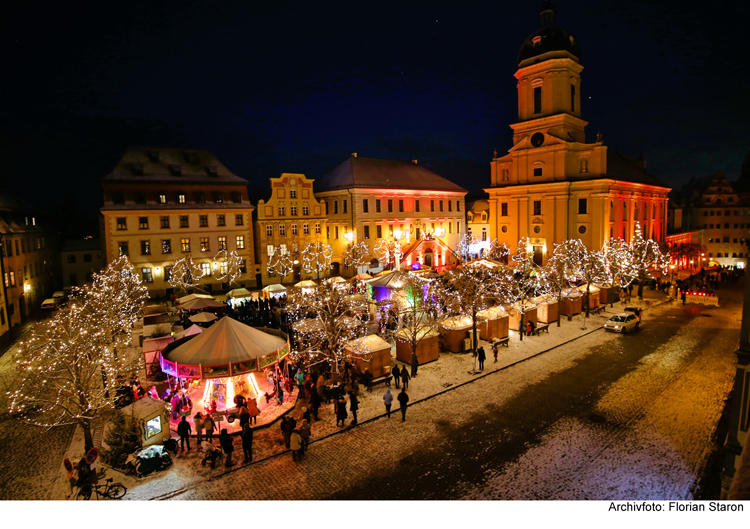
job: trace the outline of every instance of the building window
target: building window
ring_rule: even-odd
[[[161,216],[160,219],[160,224],[161,228],[166,228],[166,229],[170,228],[170,221],[169,216]]]
[[[190,239],[188,238],[182,238],[181,241],[181,249],[182,253],[186,253],[190,252]]]
[[[69,254],[67,257],[67,262],[68,264],[72,264],[76,263],[76,255],[74,254]]]
[[[112,195],[112,202],[115,204],[124,204],[124,194],[121,192],[113,192]]]
[[[167,202],[167,197],[165,193],[160,193],[158,196],[158,200],[159,204],[166,204]]]
[[[15,241],[15,249],[16,255],[20,255],[21,252],[19,250],[19,241],[17,238]]]
[[[417,199],[415,201],[415,212],[420,212],[420,201],[421,200]]]
[[[236,236],[236,249],[240,250],[245,248],[244,237],[245,236]]]
[[[370,226],[366,225],[364,227],[364,237],[365,239],[369,239],[370,237],[370,232],[369,227]]]
[[[266,236],[268,237],[272,237],[273,235],[273,226],[269,224],[267,225],[266,226]]]
[[[199,204],[205,204],[206,202],[205,193],[201,192],[196,192],[195,195],[196,202]]]
[[[368,199],[363,199],[363,213],[369,213],[369,204]]]
[[[305,223],[304,225],[303,223],[303,234],[305,235],[309,235],[309,224]]]
[[[200,245],[200,251],[202,252],[206,252],[210,251],[209,242],[209,238],[207,237],[202,237],[199,239]]]
[[[241,214],[236,214],[235,217],[235,225],[240,226],[244,224],[243,217],[243,215]]]
[[[121,231],[126,230],[127,230],[127,225],[126,218],[124,217],[118,217],[117,220],[117,230]]]
[[[218,239],[218,249],[221,250],[226,250],[227,248],[226,236],[219,236]]]
[[[302,209],[303,213],[303,216],[308,216],[309,214],[309,207],[305,205]]]
[[[179,193],[178,196],[178,203],[183,204],[187,203],[186,202],[186,195],[183,193]]]
[[[576,89],[575,85],[571,84],[571,112],[575,112],[575,97]]]
[[[288,192],[290,193],[290,198],[292,199],[296,199],[297,197],[297,191],[296,189],[292,189]]]
[[[457,200],[456,203],[456,211],[459,212],[461,211],[460,205],[460,201]]]
[[[152,269],[149,267],[146,267],[142,268],[142,280],[147,283],[151,283],[153,282]]]
[[[148,217],[139,217],[139,229],[147,229],[149,228],[148,221]]]
[[[431,212],[434,212],[435,210],[435,202],[436,201],[432,200],[430,202],[430,208]]]
[[[246,259],[242,259],[240,265],[239,269],[241,274],[243,274],[247,273]]]
[[[443,202],[443,200],[440,200],[439,203],[439,211],[442,212],[444,211]]]
[[[376,238],[381,239],[382,237],[382,229],[381,225],[377,225],[376,228]]]
[[[534,88],[533,94],[534,102],[534,115],[542,112],[542,86],[538,86]]]
[[[149,255],[151,254],[150,247],[150,241],[148,240],[142,240],[144,241],[140,241],[141,247],[141,255]]]
[[[315,233],[317,234],[321,234],[321,228],[320,223],[316,223],[315,226]]]
[[[214,195],[214,203],[220,204],[223,203],[223,193],[219,192],[215,192]]]
[[[399,199],[399,212],[404,212],[404,201],[403,199]]]
[[[457,234],[460,233],[461,229],[461,225],[460,221],[458,222],[456,222],[456,232]]]
[[[534,168],[533,169],[533,176],[536,177],[541,177],[543,174],[542,167],[536,167]]]
[[[278,206],[278,216],[280,217],[284,217],[285,215],[285,207],[283,206]]]
[[[726,236],[722,238],[724,243],[728,243],[729,242],[729,238],[730,237]]]
[[[85,253],[83,256],[83,261],[86,262],[92,262],[92,254],[88,253]]]
[[[381,211],[381,201],[380,199],[376,199],[375,202],[376,209],[376,213],[380,213]]]
[[[482,228],[482,241],[487,241],[487,232],[486,228]]]
[[[541,215],[541,201],[533,201],[533,214],[536,215]]]
[[[226,222],[225,215],[223,214],[217,214],[217,226],[226,226]]]
[[[297,207],[295,206],[290,206],[290,215],[293,216],[297,216]]]
[[[164,281],[168,282],[169,281],[171,280],[171,271],[172,267],[170,266],[165,266],[164,269]]]
[[[208,227],[208,216],[206,215],[200,215],[199,218],[199,226],[202,227]]]
[[[388,207],[388,211],[389,213],[393,212],[393,203],[392,199],[388,199],[387,203]]]
[[[242,202],[242,196],[240,192],[233,192],[232,195],[232,202],[238,204]]]
[[[211,275],[211,264],[207,262],[205,263],[201,263],[202,275],[202,277],[206,277]]]
[[[734,244],[738,243],[738,239],[737,238],[733,238],[733,243],[736,243]]]
[[[452,234],[452,222],[449,222],[448,225],[448,233],[451,234]]]
[[[585,198],[581,198],[578,202],[578,213],[581,214],[587,214],[587,199]]]
[[[327,239],[330,239],[330,226],[328,226],[327,225],[326,230]]]
[[[334,229],[335,231],[335,239],[338,240],[339,238],[339,227],[337,226],[336,225]]]
[[[183,215],[179,217],[180,224],[180,228],[185,228],[189,227],[188,217],[187,215]]]
[[[334,201],[334,214],[338,214],[338,201]]]
[[[284,224],[280,224],[282,225],[279,225],[279,235],[281,236],[285,236],[286,234],[286,227]]]
[[[10,286],[16,286],[15,272],[11,271],[9,272],[10,282]]]
[[[171,254],[171,239],[162,239],[161,243],[162,249],[162,254]]]
[[[343,212],[345,215],[348,211],[348,202],[347,200],[343,200]]]
[[[5,244],[6,250],[6,256],[11,257],[13,256],[12,245],[11,241],[6,241],[6,246]]]
[[[291,227],[291,235],[293,236],[297,236],[298,234],[298,225],[296,224],[292,224]]]
[[[128,242],[126,241],[121,241],[118,243],[120,255],[128,256],[129,254]]]
[[[326,202],[324,202],[325,206],[325,212],[327,216],[329,213],[329,204],[326,200]]]
[[[449,199],[447,202],[448,206],[448,211],[451,212],[452,212],[452,203]]]

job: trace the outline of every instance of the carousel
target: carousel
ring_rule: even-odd
[[[241,394],[246,400],[255,399],[261,411],[270,404],[261,396],[274,393],[272,377],[279,363],[286,358],[290,351],[287,336],[282,332],[270,329],[261,330],[244,324],[229,317],[223,317],[211,327],[194,336],[186,337],[185,342],[170,350],[161,352],[161,370],[170,377],[178,379],[179,385],[190,399],[192,408],[178,410],[178,415],[189,416],[201,412],[230,416],[227,412],[235,406],[234,397]]]

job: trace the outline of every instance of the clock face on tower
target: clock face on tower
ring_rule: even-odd
[[[544,142],[544,135],[541,133],[537,132],[531,136],[531,143],[534,147],[538,147],[542,145]]]

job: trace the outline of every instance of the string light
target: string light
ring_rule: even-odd
[[[315,273],[319,280],[321,272],[327,272],[330,268],[333,253],[330,245],[318,242],[319,243],[308,243],[302,252],[303,264],[303,269],[308,273]]]

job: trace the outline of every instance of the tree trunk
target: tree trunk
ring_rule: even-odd
[[[85,447],[85,451],[87,454],[89,450],[94,447],[93,439],[90,422],[89,420],[83,420],[79,424],[81,425],[84,435]]]
[[[638,297],[639,300],[643,300],[643,290],[644,282],[639,279],[638,282],[638,289],[637,293]]]
[[[418,360],[416,352],[417,347],[416,345],[412,345],[411,364],[411,377],[413,378],[417,376],[417,372],[419,363]]]
[[[591,301],[590,296],[590,282],[587,282],[586,303],[586,312],[585,317],[589,319]]]

